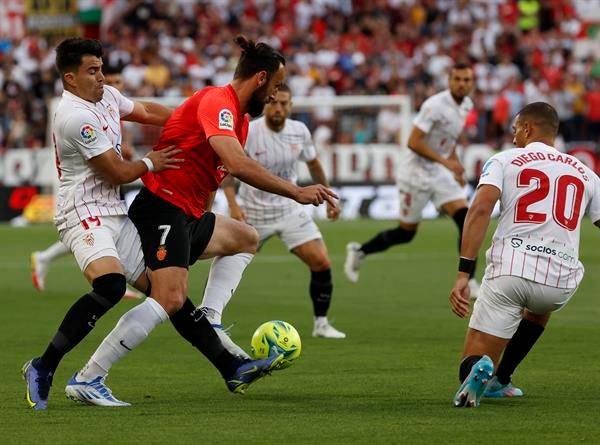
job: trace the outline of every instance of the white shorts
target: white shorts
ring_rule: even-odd
[[[84,271],[91,262],[100,258],[109,256],[117,258],[122,264],[127,281],[133,284],[145,270],[145,265],[139,235],[134,225],[126,215],[118,216],[100,216],[93,219],[89,219],[76,226],[60,231],[59,236],[61,240],[73,253],[81,271]]]
[[[490,279],[483,278],[478,297],[475,302],[470,320],[469,327],[501,338],[510,339],[517,329],[522,317],[524,307],[534,314],[543,314],[559,310],[566,305],[576,290],[552,287],[515,276],[501,276]]]
[[[301,208],[281,218],[274,223],[266,224],[252,224],[259,234],[261,247],[266,240],[275,235],[280,237],[282,241],[286,246],[289,251],[311,240],[322,239],[322,235],[318,227],[306,210]]]
[[[398,186],[400,194],[400,221],[408,223],[417,223],[421,221],[423,210],[431,199],[436,208],[441,208],[444,204],[461,199],[466,199],[466,193],[460,185],[454,178],[450,171],[443,167],[432,171],[427,177],[420,169],[412,173],[407,171],[406,174],[401,173],[398,182]]]

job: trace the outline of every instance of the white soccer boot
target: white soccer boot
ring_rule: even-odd
[[[332,338],[337,339],[341,339],[346,338],[346,334],[338,330],[332,326],[326,317],[317,317],[314,322],[314,325],[312,335],[314,337]]]
[[[344,271],[346,276],[349,281],[353,283],[358,283],[359,277],[361,263],[365,255],[360,250],[361,245],[356,242],[349,242],[346,247],[346,256],[344,266]]]
[[[47,274],[49,266],[48,262],[42,259],[38,250],[30,254],[30,262],[32,282],[35,288],[39,291],[45,291],[45,278]]]
[[[468,283],[468,284],[470,291],[470,301],[474,301],[478,298],[480,290],[480,285],[478,281],[474,278],[471,278]]]
[[[123,407],[130,406],[130,404],[120,400],[113,396],[112,392],[104,383],[106,377],[97,377],[91,381],[78,381],[76,372],[71,378],[67,384],[65,391],[67,398],[90,405],[109,407]]]

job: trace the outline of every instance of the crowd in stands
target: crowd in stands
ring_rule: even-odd
[[[511,140],[510,125],[515,113],[526,103],[543,100],[554,104],[560,116],[562,137],[567,140],[600,140],[600,22],[597,17],[597,0],[529,0],[509,1],[425,0],[233,0],[194,1],[190,0],[147,1],[128,1],[128,7],[101,36],[105,51],[105,64],[122,67],[126,94],[133,96],[187,96],[206,85],[221,85],[230,81],[239,52],[232,41],[236,34],[243,33],[253,39],[267,42],[282,51],[287,60],[288,82],[295,96],[409,94],[416,110],[425,98],[446,86],[447,72],[455,61],[469,61],[475,69],[476,87],[472,96],[477,107],[467,121],[467,138],[473,142],[485,142],[497,147]],[[36,148],[46,146],[47,100],[60,94],[62,88],[55,70],[53,48],[57,41],[31,33],[19,41],[0,39],[0,149],[19,147]],[[384,127],[395,120],[390,115],[367,125],[357,123],[344,138],[353,142],[395,142],[397,132]],[[310,125],[331,125],[338,117],[325,113],[312,113]]]

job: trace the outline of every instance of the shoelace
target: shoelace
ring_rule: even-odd
[[[98,381],[91,384],[89,385],[92,387],[97,390],[103,396],[107,398],[112,398],[112,392],[104,383],[105,379],[103,378]]]

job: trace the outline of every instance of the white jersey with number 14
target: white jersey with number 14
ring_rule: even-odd
[[[57,196],[55,223],[59,231],[77,225],[83,220],[104,216],[127,215],[126,203],[120,198],[119,186],[110,184],[89,166],[88,161],[113,148],[120,157],[122,140],[120,119],[133,111],[134,105],[132,101],[121,95],[117,89],[105,85],[102,101],[95,103],[89,102],[65,90],[53,118],[52,134],[56,156],[56,165],[60,181]]]
[[[524,148],[507,150],[490,158],[484,166],[479,185],[493,185],[501,191],[500,203],[501,212],[497,228],[490,247],[486,254],[487,265],[485,275],[487,279],[503,275],[519,276],[535,282],[559,288],[573,289],[577,287],[583,275],[584,269],[578,257],[581,221],[587,211],[593,223],[600,220],[600,180],[596,174],[575,157],[562,153],[542,143],[534,142]]]

